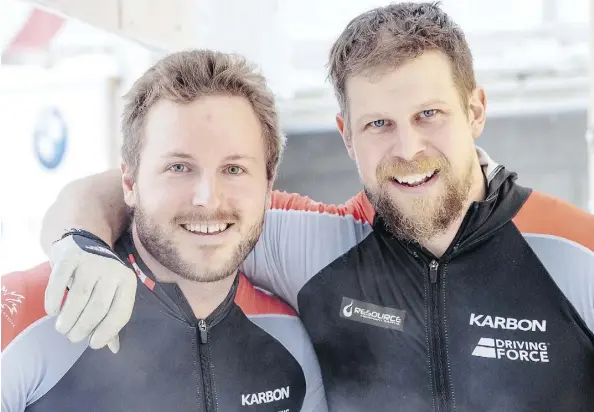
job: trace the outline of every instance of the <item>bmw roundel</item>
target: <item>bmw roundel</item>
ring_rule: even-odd
[[[56,168],[61,164],[66,152],[68,140],[68,132],[66,122],[57,108],[46,108],[41,111],[36,121],[33,138],[34,138],[34,151],[37,158],[43,167],[51,170]]]

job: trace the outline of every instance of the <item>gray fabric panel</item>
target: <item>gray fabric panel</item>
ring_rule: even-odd
[[[579,244],[564,238],[550,235],[530,234],[523,234],[528,243],[543,264],[558,286],[575,308],[590,330],[594,333],[594,252]]]
[[[305,374],[306,386],[306,396],[301,411],[304,412],[323,412],[327,411],[327,404],[322,380],[320,367],[312,343],[299,318],[293,316],[281,315],[256,315],[248,317],[253,323],[265,331],[281,343],[293,356],[301,366]]]
[[[66,337],[55,330],[55,318],[46,316],[33,323],[17,336],[5,349],[1,354],[2,412],[23,412],[26,407],[39,399],[52,389],[57,382],[62,378],[80,357],[87,347],[89,342],[85,341],[75,344],[71,343]]]
[[[246,259],[240,269],[254,284],[270,291],[287,302],[298,312],[297,297],[300,290],[313,276],[330,263],[345,253],[371,233],[372,228],[369,223],[356,220],[352,215],[343,216],[325,213],[295,210],[267,210],[263,232],[255,248]]]

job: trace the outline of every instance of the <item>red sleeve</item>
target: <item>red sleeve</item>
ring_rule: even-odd
[[[594,251],[594,215],[588,213],[569,203],[553,197],[534,191],[533,191],[513,220],[515,224],[522,233],[528,233],[552,235],[564,238],[580,244],[593,251]]]
[[[296,315],[295,311],[277,297],[265,293],[256,289],[246,277],[244,274],[240,273],[239,282],[235,298],[235,302],[247,316],[252,315],[271,314],[297,316]]]
[[[46,262],[26,271],[12,273],[4,275],[0,278],[1,291],[1,349],[4,350],[9,343],[24,330],[33,323],[46,315],[44,307],[44,297],[45,291],[51,271],[50,265]]]
[[[312,200],[308,197],[293,193],[274,191],[272,195],[271,209],[308,211],[338,215],[342,216],[351,215],[357,220],[372,223],[375,215],[375,211],[364,192],[362,191],[350,199],[343,205],[336,205],[326,204]]]

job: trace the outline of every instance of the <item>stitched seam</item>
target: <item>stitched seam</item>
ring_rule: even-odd
[[[193,362],[194,366],[195,379],[196,391],[198,401],[200,401],[201,390],[200,389],[200,380],[199,378],[201,374],[201,369],[199,373],[198,368],[201,368],[200,363],[198,351],[197,337],[195,333],[192,345],[194,356]],[[205,394],[202,395],[205,396]]]
[[[435,394],[433,386],[432,371],[431,359],[430,354],[429,329],[428,306],[428,280],[426,276],[424,276],[425,280],[424,281],[425,319],[426,344],[427,346],[427,362],[429,370],[430,383],[432,398],[433,411],[436,411]]]
[[[446,275],[448,267],[446,263],[443,273],[442,281],[443,297],[442,302],[443,300],[443,312],[444,334],[445,340],[446,358],[446,362],[448,371],[449,385],[448,385],[451,392],[452,400],[452,404],[453,410],[456,410],[455,392],[454,394],[452,377],[449,353],[449,338],[447,321],[446,308]]]
[[[210,362],[211,375],[209,381],[210,379],[211,387],[212,389],[215,402],[215,410],[219,410],[218,398],[217,394],[216,385],[214,377],[215,373],[214,368],[214,363]],[[210,346],[208,346],[208,358],[211,359],[210,348]]]
[[[347,220],[351,220],[365,226],[372,226],[372,222],[369,221],[364,218],[356,218],[353,214],[349,213],[339,214],[341,213],[334,213],[326,211],[309,210],[293,209],[289,209],[277,208],[273,207],[265,212],[267,213],[271,213],[296,214],[302,214],[324,216],[328,216],[339,219]]]

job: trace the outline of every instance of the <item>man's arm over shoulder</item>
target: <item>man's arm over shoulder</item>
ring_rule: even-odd
[[[558,286],[577,311],[590,331],[594,333],[594,216],[564,201],[533,191],[529,198],[514,219],[515,225],[523,234],[529,244]]]
[[[363,240],[370,233],[375,211],[362,191],[343,205],[329,205],[314,201],[304,196],[273,191],[271,208],[266,212],[263,232],[255,248],[245,261],[241,269],[255,284],[273,292],[282,298],[297,310],[297,296],[302,287],[319,271]]]
[[[113,169],[104,172],[92,175],[70,182],[60,192],[56,200],[47,211],[43,219],[40,242],[45,252],[49,256],[53,243],[72,228],[85,229],[94,234],[112,246],[127,226],[129,219],[129,209],[125,203],[121,183],[121,171]]]
[[[11,273],[1,277],[1,310],[2,342],[1,365],[2,391],[2,411],[24,411],[26,407],[48,392],[59,380],[84,350],[86,345],[72,345],[64,336],[55,331],[53,321],[46,314],[44,307],[44,295],[51,269],[47,262],[26,271]],[[68,349],[67,354],[61,349]]]

